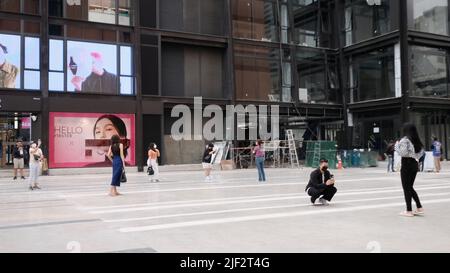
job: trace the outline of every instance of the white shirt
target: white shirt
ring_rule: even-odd
[[[29,153],[30,155],[30,164],[39,164],[39,160],[35,160],[34,155],[35,154],[40,156],[41,158],[43,154],[43,153],[41,149],[39,148],[37,148],[37,152],[36,150],[34,154],[31,152],[31,148]]]
[[[413,143],[406,137],[403,137],[395,146],[395,151],[403,158],[413,158],[417,160],[418,162],[424,153],[424,151],[422,148],[420,152],[416,153],[415,150]]]

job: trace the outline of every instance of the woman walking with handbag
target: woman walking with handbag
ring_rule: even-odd
[[[30,171],[29,178],[29,188],[30,190],[41,189],[38,184],[37,181],[39,176],[40,170],[41,161],[43,157],[43,153],[36,142],[33,142],[30,147],[29,152],[30,156],[29,167]]]
[[[157,148],[157,146],[154,142],[149,145],[148,155],[148,159],[147,164],[151,169],[149,169],[150,181],[151,182],[159,182],[159,171],[157,159],[160,157],[160,152]]]
[[[112,161],[112,167],[113,171],[112,178],[111,187],[109,195],[113,197],[120,195],[122,195],[117,191],[117,187],[120,187],[121,179],[124,174],[125,170],[125,157],[126,157],[123,144],[120,142],[120,138],[117,134],[111,137],[111,143],[112,143],[110,147],[107,155],[108,159]]]
[[[416,126],[410,123],[404,124],[403,131],[404,137],[396,144],[395,149],[401,157],[401,178],[407,210],[401,213],[401,216],[411,217],[418,215],[423,214],[424,210],[417,194],[413,187],[417,173],[419,169],[419,160],[424,153],[423,145],[419,137]],[[412,198],[415,202],[418,209],[414,212],[412,211]]]

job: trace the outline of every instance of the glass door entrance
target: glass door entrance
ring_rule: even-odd
[[[21,140],[27,149],[32,136],[32,121],[34,117],[29,113],[0,113],[0,168],[12,168],[13,164],[13,152],[17,141]],[[28,163],[28,158],[25,158],[25,162]]]

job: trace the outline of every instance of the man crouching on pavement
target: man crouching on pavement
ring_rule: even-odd
[[[335,183],[334,177],[328,170],[328,160],[321,158],[319,168],[315,170],[311,173],[309,182],[306,188],[306,193],[311,197],[311,201],[313,205],[319,204],[326,205],[330,202],[335,194],[336,194],[337,190],[334,185]],[[319,199],[317,204],[316,201],[317,199]]]

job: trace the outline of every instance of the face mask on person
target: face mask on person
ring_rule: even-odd
[[[157,147],[157,145],[154,145],[154,149],[158,148]]]
[[[322,165],[321,170],[324,172],[328,170],[328,166],[323,166]]]

